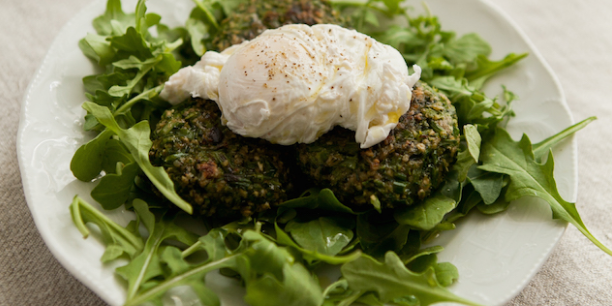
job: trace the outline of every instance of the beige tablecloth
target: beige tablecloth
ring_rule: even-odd
[[[25,0],[0,0],[0,305],[105,305],[100,299],[67,272],[49,252],[36,229],[25,201],[17,161],[15,142],[22,99],[28,85],[51,43],[63,25],[90,1],[78,0],[43,1]],[[612,247],[612,224],[611,195],[612,163],[608,159],[612,154],[612,130],[609,125],[612,118],[612,102],[609,96],[612,86],[612,2],[608,0],[561,1],[557,0],[491,0],[508,13],[526,33],[543,55],[559,78],[576,121],[596,114],[600,119],[578,135],[579,151],[579,192],[577,205],[585,223],[604,244]],[[541,270],[521,294],[507,305],[612,305],[612,258],[595,247],[571,226]]]

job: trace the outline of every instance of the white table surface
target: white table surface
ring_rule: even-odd
[[[34,224],[24,198],[18,166],[15,145],[20,107],[26,88],[54,38],[65,23],[90,1],[79,0],[43,1],[25,0],[0,0],[0,305],[106,305],[99,298],[74,278],[58,263],[47,249]],[[557,75],[565,92],[569,106],[576,121],[595,115],[600,119],[578,134],[579,154],[579,189],[577,205],[585,223],[604,244],[612,247],[612,202],[609,197],[612,193],[612,163],[606,159],[612,155],[612,131],[608,126],[612,121],[612,100],[609,96],[612,88],[612,1],[606,0],[559,1],[555,0],[490,0],[502,8],[525,32],[542,54]],[[570,226],[548,261],[521,294],[507,305],[612,305],[612,258],[595,247],[574,228]]]

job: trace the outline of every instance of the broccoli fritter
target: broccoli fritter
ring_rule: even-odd
[[[369,205],[378,198],[383,207],[391,208],[410,205],[429,196],[433,189],[440,185],[455,159],[460,139],[455,110],[448,98],[421,82],[414,87],[410,110],[401,117],[397,126],[384,141],[368,149],[360,149],[354,138],[354,132],[338,127],[324,135],[312,144],[303,144],[298,146],[298,163],[303,172],[315,185],[332,190],[341,202],[354,207]]]
[[[267,29],[274,29],[289,24],[305,24],[309,25],[320,24],[334,24],[343,26],[344,22],[337,12],[333,10],[326,0],[251,0],[246,3],[240,5],[233,14],[221,22],[219,31],[216,36],[213,42],[213,46],[217,51],[221,51],[233,45],[241,43],[246,40],[252,40]]]
[[[287,194],[292,188],[288,167],[282,157],[283,148],[258,139],[245,138],[234,133],[221,123],[221,112],[214,101],[198,99],[192,99],[164,112],[152,135],[153,145],[149,154],[153,165],[163,166],[174,183],[178,194],[187,201],[193,204],[196,212],[202,215],[220,217],[248,216],[268,209],[280,203],[288,198]]]

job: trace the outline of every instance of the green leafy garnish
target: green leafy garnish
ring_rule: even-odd
[[[128,200],[131,191],[133,187],[133,183],[139,173],[140,169],[137,163],[131,163],[123,167],[118,166],[119,170],[115,173],[108,174],[101,179],[99,184],[92,190],[91,194],[92,198],[101,204],[104,209],[109,210],[115,209],[121,206]]]
[[[133,259],[143,248],[144,244],[142,238],[133,232],[122,227],[116,224],[103,214],[79,197],[75,196],[70,208],[72,220],[85,239],[90,235],[90,231],[85,224],[90,222],[96,224],[101,230],[103,242],[106,244],[106,251],[103,256],[104,262],[117,258],[124,254]]]
[[[191,214],[193,210],[192,206],[181,198],[176,192],[174,188],[174,184],[162,167],[154,167],[151,163],[148,156],[152,143],[150,139],[150,128],[147,121],[143,121],[126,130],[120,127],[108,109],[91,102],[85,102],[83,107],[90,113],[102,124],[109,130],[116,134],[131,154],[135,162],[151,181],[166,198],[185,211]]]
[[[161,264],[159,248],[165,240],[172,238],[187,245],[195,243],[196,239],[195,235],[189,233],[184,229],[173,223],[171,218],[164,220],[163,218],[158,222],[154,222],[155,218],[152,213],[148,211],[148,207],[145,202],[137,200],[133,202],[135,210],[142,220],[149,233],[149,236],[141,253],[130,261],[130,263],[117,269],[117,274],[125,279],[128,284],[127,297],[128,301],[135,297],[140,288],[145,288],[151,286],[146,283],[163,274],[163,268]]]
[[[454,302],[466,305],[479,305],[454,295],[438,283],[434,269],[429,269],[422,273],[414,273],[407,269],[396,254],[390,252],[385,255],[385,262],[381,263],[364,256],[352,262],[343,265],[341,269],[343,275],[346,279],[351,289],[365,293],[373,290],[382,303],[392,302],[396,299],[408,296],[412,296],[417,299],[420,305],[429,305],[440,302]]]
[[[301,222],[291,221],[286,225],[285,229],[297,243],[306,249],[312,250],[319,253],[327,255],[336,255],[346,247],[353,238],[353,231],[344,227],[337,223],[334,219],[326,217],[322,217],[308,222]]]
[[[533,144],[533,153],[536,159],[540,160],[547,155],[552,148],[567,138],[585,127],[589,124],[597,119],[596,117],[590,117],[578,123],[573,125],[554,135],[536,144]]]
[[[281,204],[280,207],[293,208],[303,208],[339,212],[351,214],[356,214],[353,210],[340,202],[338,200],[330,189],[324,189],[320,190],[315,188],[307,191],[300,197],[287,201]]]
[[[456,207],[456,201],[443,195],[438,195],[429,198],[420,203],[401,209],[395,213],[395,220],[401,224],[408,225],[412,228],[428,231],[432,229],[440,223],[441,223],[445,215],[451,211]]]
[[[549,152],[547,161],[541,164],[536,161],[531,142],[526,134],[516,143],[504,129],[497,129],[493,138],[483,146],[482,155],[483,165],[478,169],[508,175],[510,179],[509,187],[504,196],[506,201],[517,200],[525,196],[538,197],[545,200],[551,207],[554,219],[561,219],[572,224],[598,247],[612,256],[612,251],[598,241],[588,230],[584,224],[574,204],[566,201],[559,195],[553,173],[554,165],[552,152]]]

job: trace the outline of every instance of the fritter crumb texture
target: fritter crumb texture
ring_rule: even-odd
[[[220,25],[220,29],[213,42],[213,46],[217,51],[221,51],[233,45],[241,43],[246,40],[252,40],[267,29],[274,29],[289,24],[305,24],[309,25],[320,24],[334,24],[344,26],[344,21],[337,12],[333,10],[327,1],[323,0],[289,0],[263,1],[251,0],[248,2],[240,5],[234,14],[225,19]]]
[[[293,188],[289,175],[289,170],[282,157],[285,148],[269,144],[262,140],[245,138],[235,134],[221,123],[221,114],[215,102],[198,99],[194,99],[164,112],[152,135],[153,145],[149,155],[153,164],[164,167],[172,180],[179,195],[189,202],[193,204],[196,212],[203,215],[224,217],[239,216],[248,216],[271,208],[288,199],[287,192]]]
[[[298,146],[298,162],[301,169],[314,185],[333,190],[338,199],[346,205],[354,207],[371,204],[377,197],[384,207],[390,208],[412,204],[429,196],[434,189],[440,185],[455,159],[459,146],[460,138],[455,110],[448,98],[421,82],[414,87],[410,110],[401,117],[397,126],[383,142],[368,149],[360,150],[358,145],[354,140],[354,133],[345,129],[337,128],[324,135],[312,144]]]

